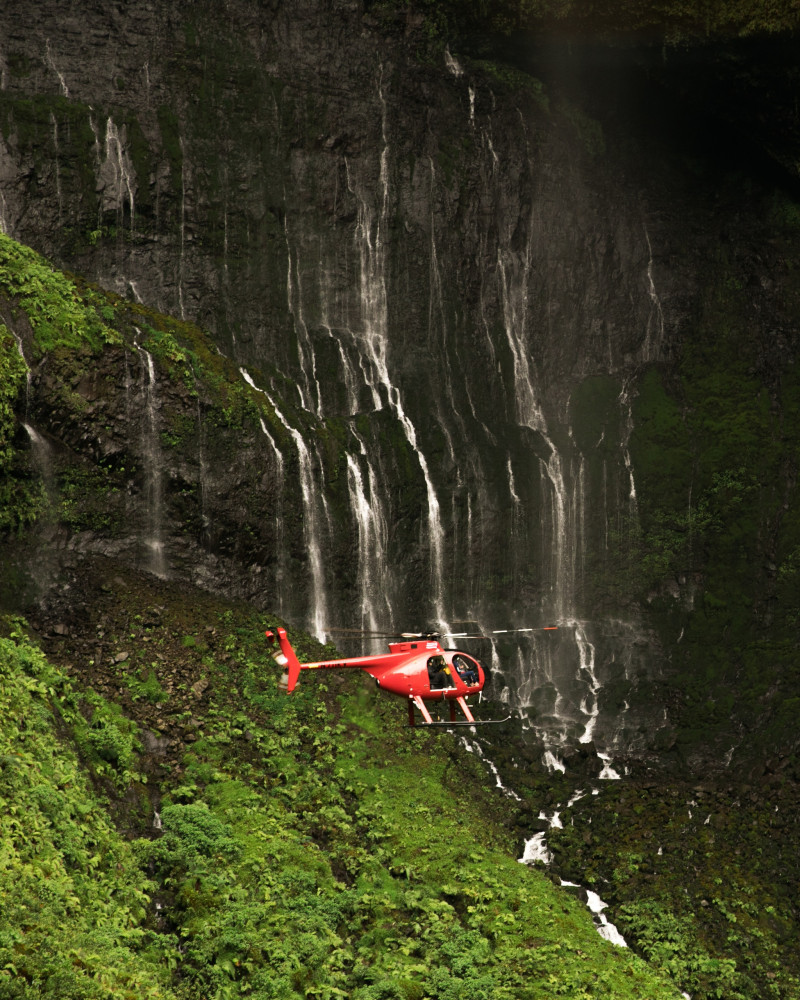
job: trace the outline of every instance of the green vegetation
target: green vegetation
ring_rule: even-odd
[[[169,967],[177,958],[175,938],[149,931],[144,923],[153,886],[137,862],[132,847],[115,830],[102,796],[91,788],[88,775],[112,774],[126,788],[133,776],[127,769],[133,759],[132,722],[122,719],[115,707],[89,692],[82,695],[16,630],[0,641],[0,836],[0,997],[27,1000],[37,997],[100,998],[135,996],[155,1000],[164,996]],[[76,734],[71,745],[56,734],[67,726]],[[77,745],[86,753],[82,767],[78,759]]]
[[[108,326],[99,310],[109,304],[106,298],[91,292],[80,292],[75,282],[49,265],[35,252],[0,233],[0,292],[17,302],[26,315],[34,334],[34,354],[36,358],[58,346],[75,349],[86,345],[95,352],[105,344],[121,343],[121,337],[117,331]]]
[[[9,466],[14,455],[12,439],[16,426],[16,420],[13,408],[14,403],[20,393],[27,374],[28,368],[12,336],[4,324],[0,324],[0,471],[4,471]]]
[[[129,826],[136,813],[119,811],[139,799],[147,760],[142,757],[137,725],[106,699],[78,688],[14,626],[0,645],[4,725],[0,774],[3,911],[0,916],[0,995],[6,997],[258,997],[449,998],[676,997],[676,992],[629,952],[611,947],[598,936],[584,906],[514,859],[508,835],[499,823],[508,806],[482,787],[481,763],[448,738],[404,731],[398,724],[396,707],[359,684],[340,701],[321,683],[306,685],[292,698],[279,695],[256,615],[217,610],[207,641],[184,646],[180,628],[191,614],[168,602],[158,626],[132,629],[149,654],[174,649],[211,681],[195,735],[175,771],[151,772],[149,786],[159,784],[161,834],[148,833],[127,843],[112,828],[108,808]],[[176,698],[161,726],[182,725],[181,698]],[[105,603],[103,614],[108,628],[131,627]],[[92,673],[108,687],[109,670],[129,670],[126,664]],[[298,648],[319,653],[311,641],[296,636]],[[131,701],[150,718],[151,702]],[[210,600],[195,612],[208,622]]]

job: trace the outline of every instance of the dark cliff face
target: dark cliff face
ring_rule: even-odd
[[[700,608],[717,617],[713,642],[746,630],[786,598],[778,566],[795,551],[793,471],[776,453],[765,466],[749,462],[762,441],[779,439],[795,353],[794,202],[751,172],[738,175],[680,119],[646,74],[586,70],[563,56],[541,67],[546,80],[417,48],[418,36],[393,37],[357,3],[213,5],[78,4],[67,17],[53,7],[7,3],[2,11],[0,217],[4,231],[115,292],[209,329],[249,393],[263,392],[274,422],[262,433],[254,414],[244,433],[206,424],[207,406],[164,382],[135,348],[103,359],[97,397],[114,396],[111,432],[141,461],[135,517],[140,559],[151,568],[260,598],[321,634],[326,623],[410,627],[471,616],[491,626],[562,623],[558,642],[501,647],[494,693],[530,710],[555,744],[568,737],[643,747],[658,729],[667,748],[675,737],[652,693],[654,677],[692,676],[705,651],[691,626]],[[748,553],[730,594],[707,584],[718,535],[742,508],[737,495],[748,497]],[[764,400],[747,425],[777,413],[708,458],[714,437],[724,437],[739,394]],[[35,380],[37,428],[67,440],[48,402],[57,382],[44,369]],[[733,385],[702,385],[701,374],[727,368],[710,347],[723,343],[742,366]],[[195,426],[177,449],[162,447],[178,412]],[[781,475],[754,510],[750,477]],[[82,533],[79,544],[108,551],[102,532]],[[709,686],[728,684],[729,649]],[[123,408],[126,385],[139,402],[135,420]],[[748,675],[739,639],[733,675]],[[679,518],[705,502],[706,520]],[[148,432],[145,411],[150,403],[160,415]],[[724,706],[715,721],[731,736]]]

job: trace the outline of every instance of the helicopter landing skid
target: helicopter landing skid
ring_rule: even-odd
[[[510,715],[503,719],[483,720],[476,720],[436,721],[407,724],[406,728],[412,728],[420,730],[434,728],[470,727],[497,724],[503,724],[511,720],[512,716]]]

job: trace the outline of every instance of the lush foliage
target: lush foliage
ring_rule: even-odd
[[[114,829],[103,801],[91,788],[75,752],[57,738],[57,728],[71,725],[87,753],[85,764],[95,773],[112,773],[115,779],[128,785],[133,748],[130,723],[100,697],[89,693],[82,699],[62,673],[50,666],[40,652],[16,632],[0,641],[0,862],[0,997],[9,998],[57,997],[61,998],[162,997],[166,973],[175,956],[173,940],[167,935],[153,935],[144,927],[151,885],[138,865],[131,848]]]
[[[424,998],[675,997],[675,991],[652,975],[642,961],[601,941],[584,906],[514,860],[502,827],[497,826],[478,760],[437,738],[401,730],[370,687],[349,694],[342,716],[322,684],[291,699],[279,695],[253,619],[243,629],[229,611],[218,618],[218,659],[203,642],[185,645],[186,655],[201,658],[211,695],[178,781],[162,778],[161,835],[128,844],[120,839],[78,765],[71,741],[96,781],[109,776],[120,802],[130,797],[139,776],[130,768],[139,751],[135,727],[96,694],[81,695],[20,633],[2,641],[3,703],[2,806],[3,909],[0,918],[1,997],[285,997]],[[148,655],[167,637],[154,629]]]
[[[87,344],[96,350],[106,343],[120,342],[120,335],[107,324],[108,319],[113,317],[113,310],[106,316],[103,310],[110,310],[105,297],[89,292],[81,293],[72,280],[49,265],[35,252],[0,233],[0,291],[22,308],[33,330],[36,357],[57,346],[76,348]]]
[[[42,491],[37,484],[32,483],[17,475],[19,454],[15,447],[14,436],[20,430],[15,411],[16,404],[23,392],[29,370],[18,344],[5,325],[0,322],[0,533],[18,529],[35,520],[43,505]]]

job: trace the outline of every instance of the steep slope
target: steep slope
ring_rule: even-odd
[[[4,723],[0,774],[3,910],[0,919],[0,989],[4,997],[293,997],[297,996],[408,997],[678,997],[678,993],[634,956],[601,940],[585,908],[542,875],[516,863],[502,819],[509,816],[503,797],[486,789],[481,763],[450,738],[403,731],[375,691],[355,685],[343,695],[313,683],[292,699],[279,694],[260,631],[267,619],[253,610],[142,575],[110,560],[95,560],[74,587],[86,603],[81,615],[73,592],[54,596],[36,623],[56,665],[46,660],[17,621],[0,643]]]

